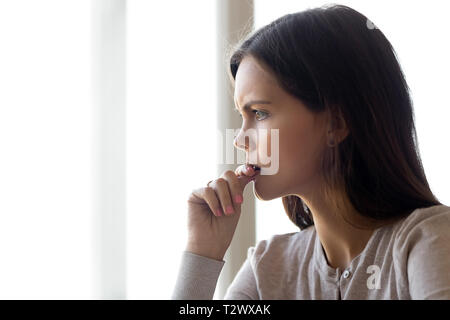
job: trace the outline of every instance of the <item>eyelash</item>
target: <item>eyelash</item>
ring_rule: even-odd
[[[260,112],[267,115],[269,113],[259,110],[251,110],[251,112],[256,114],[256,112]],[[238,113],[241,118],[242,118],[242,114],[240,114],[238,110],[234,109],[234,111]],[[262,121],[267,118],[267,116],[262,120],[256,120],[258,121]]]

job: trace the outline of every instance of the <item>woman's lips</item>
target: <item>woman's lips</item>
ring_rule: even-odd
[[[246,167],[250,167],[252,169],[248,169],[251,171],[246,171],[250,173],[253,172],[251,179],[249,180],[254,181],[258,178],[257,177],[261,174],[261,168],[257,167],[259,166],[252,165],[250,165]]]
[[[260,170],[262,169],[258,166],[253,164],[246,164],[247,167],[251,167],[254,171]]]

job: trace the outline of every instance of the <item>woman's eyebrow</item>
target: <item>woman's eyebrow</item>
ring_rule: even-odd
[[[248,102],[247,102],[242,109],[245,111],[249,109],[252,105],[257,104],[268,104],[272,103],[270,101],[262,100],[252,100]],[[236,107],[236,103],[235,105],[235,109],[239,111],[240,110]]]

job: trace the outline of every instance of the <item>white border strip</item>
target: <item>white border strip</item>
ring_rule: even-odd
[[[94,244],[94,299],[126,299],[126,211],[125,133],[125,102],[126,84],[125,80],[126,10],[126,0],[94,0],[92,4],[92,50],[93,107],[93,201],[94,225],[93,230]]]

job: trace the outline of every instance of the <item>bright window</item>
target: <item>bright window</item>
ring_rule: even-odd
[[[207,0],[166,2],[157,1],[136,0],[127,2],[127,37],[128,41],[127,62],[127,249],[128,256],[127,275],[127,299],[169,299],[175,284],[179,261],[187,239],[187,199],[191,190],[205,185],[216,174],[215,71],[215,2]]]

